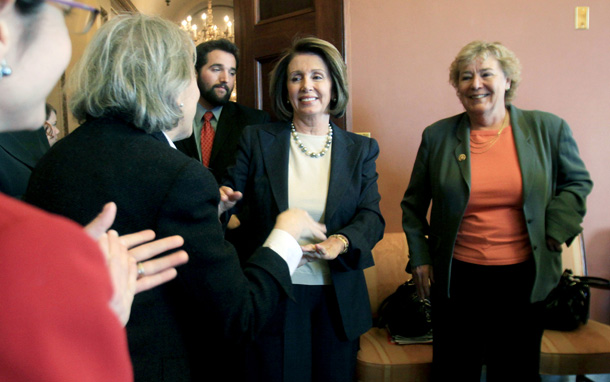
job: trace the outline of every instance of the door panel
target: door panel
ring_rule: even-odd
[[[344,41],[343,0],[235,0],[236,42],[241,54],[237,80],[238,101],[243,104],[265,110],[272,114],[269,97],[269,74],[277,59],[296,37],[316,36],[334,44],[345,58]],[[345,128],[345,117],[335,121],[340,127]]]
[[[260,0],[259,3],[260,15],[259,20],[263,21],[265,20],[283,16],[299,11],[309,9],[314,7],[313,0],[296,0],[286,1]]]

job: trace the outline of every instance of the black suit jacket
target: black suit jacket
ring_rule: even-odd
[[[371,250],[383,236],[385,224],[379,208],[380,197],[377,185],[378,176],[375,163],[380,148],[375,140],[344,131],[333,125],[334,135],[332,145],[330,178],[324,222],[327,228],[327,235],[338,233],[345,235],[350,241],[349,251],[329,262],[334,287],[339,307],[340,320],[348,340],[355,339],[371,327],[371,313],[368,294],[363,269],[374,265]],[[251,254],[266,238],[272,228],[277,215],[288,208],[288,170],[291,133],[289,123],[273,123],[246,127],[243,133],[234,167],[230,169],[225,184],[244,193],[244,198],[237,208],[243,208],[241,215],[240,237],[242,256]]]
[[[210,159],[209,168],[219,183],[226,174],[227,168],[233,165],[235,161],[237,148],[243,129],[248,125],[260,124],[270,122],[270,115],[265,111],[253,109],[234,102],[229,102],[224,105],[218,122]],[[189,137],[190,138],[175,142],[177,148],[189,156],[200,161],[200,157],[196,145],[194,134]]]
[[[49,211],[67,216],[82,224],[89,222],[108,201],[115,201],[119,209],[113,227],[122,235],[149,228],[157,232],[157,238],[178,234],[185,239],[184,248],[190,256],[189,263],[179,268],[176,280],[136,296],[127,330],[136,381],[191,381],[220,380],[219,375],[230,379],[234,369],[223,368],[223,361],[234,360],[222,350],[237,349],[235,345],[252,339],[271,315],[277,304],[292,290],[287,264],[269,248],[260,248],[242,271],[234,248],[223,239],[223,233],[218,217],[219,192],[217,183],[206,168],[196,161],[171,148],[163,134],[150,135],[118,119],[89,120],[55,145],[40,161],[32,175],[25,200]]]
[[[32,171],[38,161],[50,147],[46,135],[44,128],[33,131],[24,131],[0,133],[0,191],[8,195],[19,198],[24,194]]]

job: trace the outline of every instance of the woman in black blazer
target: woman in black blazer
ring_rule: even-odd
[[[200,381],[237,380],[232,357],[236,348],[253,337],[273,314],[280,301],[291,295],[290,275],[301,259],[302,252],[296,240],[303,222],[315,231],[321,228],[301,211],[278,232],[285,240],[271,240],[267,248],[259,248],[242,270],[232,245],[225,241],[219,218],[219,200],[218,183],[203,165],[172,147],[171,141],[187,137],[192,131],[192,121],[199,96],[194,71],[194,47],[188,36],[171,22],[158,17],[137,14],[116,16],[98,30],[72,73],[76,86],[71,99],[71,109],[82,123],[76,130],[60,141],[43,157],[32,174],[25,199],[47,210],[64,215],[80,223],[88,222],[109,199],[117,203],[118,213],[112,228],[123,234],[151,228],[161,237],[178,234],[184,238],[184,248],[190,256],[188,264],[179,268],[176,280],[136,296],[127,329],[128,343],[136,381]],[[290,211],[277,220],[282,220],[296,211]],[[281,244],[293,249],[285,252]],[[146,267],[144,273],[152,272],[152,267]]]
[[[316,38],[305,38],[295,42],[273,69],[270,92],[275,113],[283,122],[248,127],[244,131],[238,151],[236,163],[223,185],[243,193],[243,202],[238,206],[243,234],[240,256],[247,257],[267,236],[277,215],[286,209],[296,207],[307,210],[314,219],[326,224],[329,238],[321,242],[312,238],[301,241],[307,261],[292,277],[295,299],[287,302],[248,353],[248,375],[251,380],[270,381],[353,381],[359,336],[371,327],[371,314],[363,269],[373,265],[371,250],[382,237],[385,224],[380,212],[375,161],[379,152],[377,141],[338,129],[329,118],[342,116],[348,101],[345,64],[336,48],[327,42]]]

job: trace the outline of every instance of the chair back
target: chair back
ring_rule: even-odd
[[[383,239],[379,241],[372,251],[375,265],[364,270],[371,307],[372,312],[375,317],[378,307],[385,298],[397,290],[398,286],[410,279],[410,275],[405,271],[408,260],[408,248],[405,234],[402,232],[397,233],[385,233]]]
[[[587,276],[586,257],[583,234],[581,232],[568,247],[565,243],[562,246],[562,269],[571,269],[574,275]]]

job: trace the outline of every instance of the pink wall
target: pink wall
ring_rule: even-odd
[[[387,222],[387,232],[401,232],[401,214],[399,205],[408,182],[422,131],[429,124],[463,110],[448,80],[448,68],[452,60],[462,46],[475,39],[500,41],[513,50],[520,59],[523,67],[522,81],[514,105],[526,109],[539,109],[559,115],[570,124],[586,164],[595,183],[593,191],[588,200],[588,213],[584,222],[589,274],[610,278],[610,178],[608,169],[610,162],[610,2],[606,0],[556,0],[552,1],[532,0],[460,0],[346,0],[347,58],[351,83],[351,119],[353,131],[369,131],[380,143],[381,153],[377,162],[383,214]],[[610,324],[610,291],[594,291],[591,313],[593,318]],[[590,30],[574,30],[575,6],[590,6]]]

